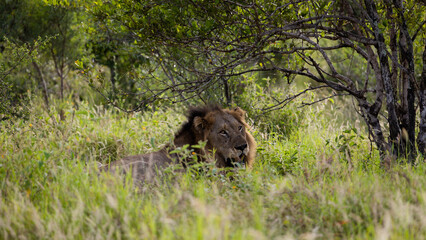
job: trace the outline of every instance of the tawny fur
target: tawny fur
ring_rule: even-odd
[[[208,161],[212,159],[217,167],[232,167],[234,162],[244,162],[247,167],[251,168],[254,163],[256,151],[256,143],[253,137],[248,131],[249,127],[245,120],[245,113],[241,108],[229,109],[222,109],[216,106],[205,106],[190,109],[187,115],[188,119],[177,133],[173,141],[174,145],[166,147],[157,152],[140,155],[128,156],[115,162],[111,163],[108,169],[113,172],[117,171],[126,173],[131,170],[133,178],[140,180],[150,180],[157,176],[162,174],[162,170],[173,165],[176,171],[181,171],[189,163],[189,159],[181,159],[176,153],[168,154],[174,149],[188,144],[192,146],[197,144],[201,141],[206,141],[206,146],[201,149],[193,149],[198,156],[198,161]],[[248,146],[243,150],[244,145]]]

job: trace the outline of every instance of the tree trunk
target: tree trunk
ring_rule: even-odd
[[[398,58],[397,36],[397,34],[396,25],[393,21],[390,23],[389,36],[389,46],[391,51],[391,57],[393,60],[391,66],[392,64],[391,76],[391,80],[394,91],[394,95],[397,96],[398,94],[397,89],[398,91],[398,74],[399,64],[397,60]],[[390,2],[388,5],[387,17],[390,18],[388,19],[392,18],[393,12],[392,7]]]
[[[400,144],[398,138],[400,133],[400,129],[398,120],[396,112],[396,99],[394,94],[394,90],[392,86],[390,74],[387,50],[384,37],[379,27],[379,16],[377,12],[376,3],[372,0],[365,0],[366,9],[369,16],[376,40],[377,42],[375,46],[379,57],[380,67],[383,84],[385,92],[386,100],[386,105],[388,113],[388,118],[389,128],[390,134],[389,139],[391,146],[393,149],[394,154],[398,155],[398,149],[400,149]]]
[[[115,89],[116,81],[116,70],[115,61],[112,61],[108,64],[107,65],[110,70],[110,80],[112,88],[113,98],[115,98],[116,92],[116,87]]]
[[[60,82],[60,95],[62,101],[64,98],[64,77],[62,72],[61,71]]]
[[[384,157],[388,151],[388,147],[383,134],[378,117],[378,112],[375,108],[375,105],[371,106],[368,103],[366,99],[357,99],[362,112],[365,117],[365,121],[366,121],[369,131],[372,136],[375,143],[380,152],[381,160],[384,160]]]
[[[228,107],[230,106],[231,102],[231,97],[229,87],[228,80],[224,78],[222,78],[223,85],[224,89],[225,99],[226,97],[226,103]]]
[[[402,95],[401,101],[403,102],[402,106],[403,108],[401,112],[402,116],[400,117],[401,121],[401,125],[404,129],[401,137],[405,144],[405,149],[401,149],[410,160],[413,160],[415,156],[415,107],[414,70],[414,66],[413,43],[408,31],[408,29],[404,15],[402,2],[398,0],[393,1],[399,16],[400,39],[399,37],[400,61],[402,66],[401,71]]]
[[[39,77],[39,84],[41,85],[44,98],[44,99],[47,109],[49,109],[49,101],[48,94],[47,85],[43,76],[42,72],[37,63],[33,61],[32,63]]]
[[[420,117],[419,132],[417,138],[417,142],[419,151],[423,154],[423,157],[426,157],[426,43],[425,41],[425,46],[423,54],[423,69],[421,77],[420,88],[419,93],[420,99],[419,103],[420,107]]]

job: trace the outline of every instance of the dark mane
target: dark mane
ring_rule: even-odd
[[[223,109],[217,105],[208,105],[199,107],[191,107],[186,114],[187,118],[186,122],[182,124],[180,129],[175,136],[174,142],[168,144],[158,151],[141,155],[128,156],[102,167],[102,169],[120,173],[127,173],[131,172],[133,180],[151,181],[163,176],[165,169],[172,165],[181,165],[184,169],[180,168],[173,168],[173,172],[181,172],[190,165],[196,163],[205,162],[214,163],[218,168],[227,167],[237,167],[244,163],[249,169],[253,164],[256,151],[256,143],[252,135],[247,131],[248,126],[243,133],[237,130],[238,123],[230,120],[232,115],[244,124],[244,111],[238,108],[230,109]],[[218,131],[225,126],[228,121],[230,128],[231,141],[226,141],[218,136]],[[178,149],[188,145],[191,152],[188,156],[186,151],[182,152]],[[194,146],[201,141],[204,141],[202,146]]]
[[[194,118],[197,117],[204,117],[210,112],[218,111],[222,111],[222,109],[217,105],[204,105],[206,106],[196,107],[190,107],[186,115],[188,120],[184,123],[183,124],[181,128],[177,133],[175,136],[176,138],[188,132],[192,132],[192,127],[194,123]]]

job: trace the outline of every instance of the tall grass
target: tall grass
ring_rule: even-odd
[[[128,115],[108,109],[91,107],[81,102],[78,108],[71,103],[64,103],[66,119],[62,122],[52,108],[49,115],[35,105],[29,121],[2,122],[0,128],[0,239],[422,239],[426,238],[426,166],[421,160],[416,166],[396,164],[389,169],[380,169],[377,151],[371,149],[365,135],[354,126],[345,124],[337,127],[324,113],[321,106],[304,111],[304,117],[300,125],[290,134],[284,137],[272,132],[262,132],[254,126],[253,131],[259,146],[257,161],[252,171],[240,170],[231,178],[215,173],[213,169],[203,173],[191,171],[181,174],[170,173],[168,177],[157,182],[142,185],[133,183],[131,177],[97,172],[97,162],[113,161],[126,155],[156,151],[172,140],[173,134],[184,120],[180,108]]]

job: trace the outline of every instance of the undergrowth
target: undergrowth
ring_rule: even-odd
[[[297,121],[298,125],[284,135],[272,131],[266,132],[254,124],[252,131],[259,145],[256,162],[252,170],[239,170],[231,178],[216,173],[214,169],[204,172],[190,170],[185,173],[170,173],[166,178],[154,183],[134,184],[130,177],[97,172],[97,162],[106,163],[124,156],[155,151],[171,141],[174,133],[185,119],[181,108],[169,109],[129,115],[100,107],[95,108],[81,102],[78,107],[69,102],[62,104],[66,118],[63,122],[53,107],[49,114],[35,106],[29,120],[18,120],[0,123],[0,239],[380,239],[424,239],[426,235],[426,167],[419,159],[417,166],[397,164],[388,169],[380,168],[378,154],[359,127],[346,124],[337,127],[323,112],[322,105],[303,111],[303,118]]]

